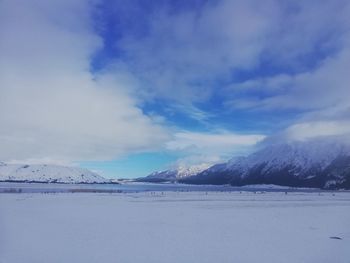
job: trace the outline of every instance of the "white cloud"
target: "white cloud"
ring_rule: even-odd
[[[134,34],[131,30],[115,43],[126,55],[126,60],[116,62],[125,66],[147,85],[148,92],[154,96],[180,101],[192,102],[206,100],[215,91],[216,79],[230,77],[233,69],[241,69],[252,68],[258,63],[260,54],[266,45],[266,37],[276,22],[277,12],[272,1],[261,3],[257,1],[232,1],[228,0],[204,4],[201,8],[177,12],[170,12],[166,5],[162,5],[146,18],[146,34]]]
[[[234,156],[245,154],[253,149],[256,144],[264,139],[266,135],[256,134],[247,135],[229,132],[206,133],[194,132],[180,132],[175,134],[173,140],[169,141],[166,146],[168,150],[182,152],[187,156],[180,160],[178,160],[182,163],[194,164],[201,163],[211,163]]]
[[[101,39],[93,33],[90,17],[91,1],[38,1],[4,0],[0,4],[0,160],[23,159],[45,159],[73,161],[84,160],[108,159],[130,152],[158,148],[168,137],[167,131],[145,115],[137,108],[135,100],[130,96],[125,79],[105,74],[94,77],[89,71],[91,57],[97,49],[101,47]]]
[[[265,51],[267,56],[280,68],[293,68],[293,73],[280,73],[267,77],[259,77],[232,85],[227,90],[228,97],[232,97],[226,103],[230,108],[237,109],[272,110],[279,109],[283,110],[318,111],[325,113],[328,109],[334,112],[335,108],[342,111],[350,107],[350,95],[349,88],[350,76],[348,72],[350,65],[350,21],[349,17],[350,5],[348,1],[323,1],[319,3],[306,1],[290,5],[299,8],[294,10],[289,10],[289,16],[280,21],[279,26],[285,30],[271,36],[269,49]]]
[[[346,142],[350,143],[350,121],[345,119],[341,120],[312,120],[300,122],[295,123],[280,131],[277,131],[273,134],[265,139],[258,145],[259,147],[271,144],[288,142],[299,141],[319,140],[330,139],[336,142],[337,141]]]
[[[288,140],[306,140],[326,136],[346,136],[350,135],[350,121],[315,121],[313,122],[298,123],[288,127],[284,132],[284,134]]]
[[[194,9],[187,9],[175,12],[165,4],[155,9],[144,20],[146,30],[141,34],[129,31],[120,39],[116,40],[116,45],[127,54],[121,63],[131,71],[135,76],[143,81],[149,93],[154,96],[170,98],[179,101],[202,101],[207,99],[214,93],[220,91],[220,85],[217,80],[231,81],[236,70],[254,70],[263,63],[267,63],[283,69],[292,69],[297,73],[307,72],[311,68],[318,65],[320,57],[342,48],[342,35],[348,30],[349,22],[348,16],[349,10],[348,0],[327,0],[320,3],[312,1],[304,1],[300,2],[271,0],[262,2],[255,0],[223,0],[206,3]],[[131,9],[124,10],[121,15],[135,9],[134,5]],[[245,101],[244,105],[252,105]]]
[[[177,101],[168,109],[182,112],[199,121],[206,122],[212,115],[195,107],[196,103],[205,101],[215,93],[226,98],[226,104],[233,108],[262,110],[295,109],[303,112],[299,122],[286,130],[292,135],[301,138],[307,137],[321,129],[324,135],[335,133],[340,126],[346,128],[338,123],[339,119],[349,120],[350,97],[348,69],[350,65],[349,33],[350,25],[348,1],[334,0],[318,2],[310,1],[299,2],[270,0],[262,2],[257,0],[235,1],[228,0],[208,2],[199,9],[171,13],[164,6],[148,16],[145,20],[147,31],[142,34],[133,34],[133,30],[124,30],[125,35],[115,43],[125,56],[121,58],[99,75],[90,74],[90,62],[93,55],[102,45],[102,40],[92,31],[92,22],[89,15],[96,1],[75,0],[46,1],[2,0],[0,6],[0,160],[19,159],[80,160],[112,158],[126,153],[163,147],[169,137],[168,131],[162,127],[163,119],[155,114],[147,117],[137,106],[141,101],[157,97]],[[170,150],[187,152],[193,156],[208,155],[210,160],[235,152],[243,152],[263,139],[263,135],[246,135],[226,132],[210,133],[179,132],[165,147]],[[283,73],[271,77],[252,79],[223,91],[218,80],[229,83],[235,70],[254,70],[264,59],[278,67],[292,69],[293,74]],[[129,5],[123,2],[117,4],[122,8]]]
[[[316,136],[324,134],[341,132],[350,120],[350,75],[349,73],[350,63],[350,34],[348,39],[344,39],[344,46],[337,54],[332,57],[325,59],[319,67],[309,72],[298,74],[294,76],[280,75],[268,78],[262,78],[254,80],[250,80],[238,86],[231,87],[233,93],[237,92],[241,94],[226,104],[233,110],[238,108],[246,110],[253,110],[258,114],[262,111],[273,111],[277,110],[284,111],[293,110],[299,112],[299,116],[296,121],[295,125],[289,123],[291,134],[300,134],[295,137],[303,137],[302,133]]]
[[[289,36],[284,36],[272,46],[272,51],[280,55],[287,63],[297,63],[290,57],[291,53],[299,52],[299,56],[310,55],[298,69],[298,73],[290,74],[278,74],[271,77],[260,77],[235,84],[228,88],[228,93],[231,98],[225,104],[232,110],[239,109],[252,110],[258,114],[262,111],[270,111],[293,112],[298,113],[295,123],[288,123],[289,127],[282,131],[278,131],[267,141],[304,140],[325,136],[343,136],[349,134],[350,108],[350,76],[349,72],[350,64],[350,20],[348,15],[350,10],[349,2],[339,1],[326,1],[312,9],[310,3],[303,4],[294,21],[292,29],[288,28]],[[289,46],[293,49],[284,55],[280,53],[282,46]],[[314,66],[306,66],[312,61]],[[328,53],[321,54],[328,49]],[[310,52],[313,47],[315,51]]]

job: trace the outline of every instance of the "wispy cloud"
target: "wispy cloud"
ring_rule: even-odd
[[[297,2],[272,0],[262,3],[256,0],[242,1],[223,1],[205,2],[195,8],[174,9],[169,1],[161,5],[155,5],[145,19],[145,34],[127,32],[115,43],[126,55],[117,59],[137,77],[146,83],[143,90],[155,96],[175,101],[174,106],[185,101],[185,105],[192,105],[197,102],[205,102],[214,96],[220,95],[219,102],[213,108],[224,105],[224,110],[256,111],[256,115],[263,111],[296,111],[302,123],[308,115],[309,121],[323,120],[321,114],[331,111],[333,115],[341,114],[349,105],[350,98],[348,90],[349,76],[348,72],[350,58],[349,53],[350,6],[348,1],[343,0],[315,2],[311,1]],[[187,107],[190,116],[202,120],[211,114],[200,109],[194,111]],[[310,119],[310,112],[319,115],[317,119]],[[334,112],[338,107],[339,113]]]
[[[288,142],[302,141],[325,140],[340,141],[344,143],[350,143],[350,120],[329,120],[315,121],[311,120],[307,121],[295,123],[282,130],[276,131],[276,132],[259,143],[258,147],[262,147],[266,145],[272,144],[276,144]]]
[[[267,136],[260,134],[243,134],[221,131],[222,132],[210,133],[188,132],[180,132],[176,133],[173,139],[166,144],[167,150],[182,152],[187,156],[183,160],[194,162],[192,161],[203,162],[210,162],[213,160],[219,160],[226,159],[235,155],[242,155],[252,150],[257,143],[262,141]]]
[[[118,57],[117,62],[126,65],[139,78],[145,83],[144,88],[156,96],[170,99],[190,102],[206,100],[216,88],[218,78],[225,78],[230,76],[232,69],[252,68],[259,62],[259,56],[265,45],[265,35],[269,34],[271,28],[275,22],[277,13],[272,3],[262,4],[257,1],[222,1],[204,4],[195,9],[187,9],[174,12],[170,0],[167,4],[156,6],[151,10],[150,14],[145,20],[144,35],[138,31],[124,32],[123,36],[116,41],[116,45],[124,54],[123,58]],[[127,10],[135,13],[134,6]],[[120,10],[116,8],[116,15],[119,15]]]

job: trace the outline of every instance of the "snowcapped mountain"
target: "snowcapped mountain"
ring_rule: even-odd
[[[246,157],[241,157],[233,159],[225,163],[215,165],[194,176],[181,179],[180,182],[199,184],[228,184],[235,185],[258,184],[274,184],[292,186],[330,188],[350,188],[350,144],[336,140],[313,140],[305,142],[295,142],[268,146]]]
[[[195,175],[201,172],[210,167],[210,165],[205,163],[202,164],[190,166],[180,166],[175,169],[166,170],[162,171],[158,171],[154,172],[147,176],[142,178],[138,178],[137,181],[148,182],[173,182],[186,177]]]
[[[108,180],[86,169],[75,167],[70,167],[55,165],[30,165],[10,164],[0,163],[0,181],[34,182],[55,183],[107,183]]]
[[[182,178],[195,175],[209,168],[212,165],[210,165],[206,163],[203,163],[201,164],[189,166],[179,166],[177,169],[177,178]]]

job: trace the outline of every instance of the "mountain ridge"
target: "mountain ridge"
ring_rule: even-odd
[[[246,157],[240,158],[234,161],[215,165],[204,171],[190,178],[185,178],[180,182],[199,184],[229,184],[237,186],[251,184],[273,184],[297,187],[313,187],[330,189],[333,188],[350,188],[350,148],[348,143],[332,141],[326,141],[315,140],[306,142],[297,142],[278,144],[268,146]]]
[[[15,182],[29,182],[52,183],[108,183],[109,181],[96,173],[92,172],[87,169],[82,168],[78,167],[72,167],[56,165],[38,164],[34,165],[22,164],[7,164],[0,161],[0,181]]]
[[[202,164],[190,166],[179,166],[176,168],[160,171],[156,171],[152,173],[145,177],[137,178],[136,181],[143,182],[175,182],[180,179],[186,177],[193,176],[203,171],[211,166],[211,165],[206,163],[202,163]]]
[[[174,181],[181,183],[196,184],[229,184],[235,186],[239,186],[253,184],[272,184],[295,187],[311,187],[327,189],[340,189],[338,188],[350,189],[350,143],[346,141],[322,138],[306,141],[279,143],[268,145],[253,153],[245,157],[236,157],[226,162],[222,163],[216,164],[195,174],[181,177],[176,177],[176,171],[166,171],[150,174],[153,176],[144,178],[145,181],[150,178],[154,181],[166,181],[169,179],[163,175],[167,174]]]

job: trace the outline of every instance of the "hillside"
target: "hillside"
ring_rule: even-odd
[[[15,164],[10,164],[0,163],[0,181],[27,182],[59,183],[104,183],[108,182],[108,180],[89,170],[77,167],[71,167],[55,165],[37,165]]]
[[[300,187],[313,187],[330,189],[333,188],[345,188],[350,189],[350,149],[349,144],[343,142],[327,140],[315,140],[307,142],[298,142],[270,145],[246,157],[235,158],[225,163],[215,165],[193,176],[179,180],[179,182],[197,184],[227,184],[236,185],[259,184],[273,184]]]

